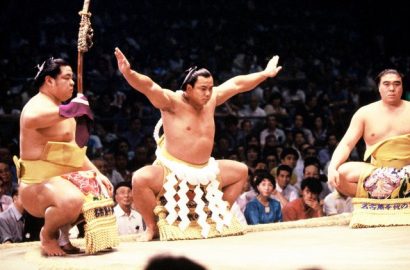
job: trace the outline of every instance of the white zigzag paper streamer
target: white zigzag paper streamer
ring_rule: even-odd
[[[166,191],[164,194],[165,199],[166,197],[167,202],[164,207],[167,209],[168,213],[166,220],[170,225],[174,223],[178,216],[178,215],[175,209],[177,203],[174,197],[176,193],[174,186],[178,183],[177,178],[176,180],[175,175],[171,174],[166,177],[166,183],[164,184],[164,188]]]
[[[179,195],[179,199],[177,205],[179,206],[179,210],[178,215],[180,217],[181,221],[179,224],[179,229],[184,230],[189,226],[190,222],[189,218],[188,217],[189,209],[187,206],[187,204],[189,200],[186,194],[189,190],[188,186],[186,181],[182,180],[179,185],[180,187],[179,191],[176,193]]]
[[[216,188],[217,190],[218,185],[216,185],[215,181],[219,184],[219,182],[215,180],[214,179],[207,187],[207,192],[206,197],[209,203],[208,202],[208,207],[212,212],[211,218],[216,224],[216,228],[220,233],[222,230],[223,226],[223,222],[220,216],[220,210],[217,204],[218,202],[218,194]]]
[[[203,202],[202,198],[203,192],[199,185],[197,185],[194,191],[195,193],[194,201],[197,205],[195,209],[195,211],[198,215],[198,219],[197,221],[198,223],[202,229],[201,234],[205,239],[208,235],[210,230],[210,226],[207,222],[207,215],[204,210],[205,203]]]

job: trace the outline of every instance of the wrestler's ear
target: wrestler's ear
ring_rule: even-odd
[[[192,90],[193,88],[194,87],[190,84],[187,84],[186,87],[185,91],[187,92]]]
[[[50,76],[45,76],[45,80],[44,78],[46,84],[53,85],[54,81],[54,80],[55,79]]]

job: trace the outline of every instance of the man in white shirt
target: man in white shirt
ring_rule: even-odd
[[[132,204],[133,200],[132,196],[131,181],[124,181],[117,184],[114,191],[114,198],[117,204],[114,208],[114,212],[117,221],[118,229],[120,235],[132,234],[136,234],[144,231],[145,227],[142,217],[139,213],[132,208]]]
[[[265,145],[266,137],[269,135],[274,135],[276,139],[276,140],[279,144],[283,144],[285,142],[286,138],[285,132],[281,129],[277,127],[277,120],[275,115],[268,115],[266,118],[266,125],[267,127],[261,131],[260,136],[260,143],[263,147]]]
[[[1,213],[0,214],[0,243],[10,243],[21,242],[23,241],[24,221],[23,212],[24,214],[24,209],[19,197],[18,190],[14,189],[12,193],[13,202],[8,209]]]
[[[257,96],[255,95],[251,95],[250,99],[249,104],[245,105],[245,108],[239,111],[241,113],[246,117],[250,117],[254,127],[258,127],[263,124],[263,120],[260,119],[267,117],[265,112],[260,106],[260,102]]]
[[[292,174],[292,170],[289,166],[285,165],[281,165],[277,168],[276,173],[276,190],[283,195],[283,197],[288,201],[286,202],[281,202],[282,205],[285,206],[287,202],[290,202],[294,200],[299,198],[299,193],[297,189],[288,183],[290,183],[291,176]]]
[[[347,212],[352,212],[353,208],[351,198],[341,194],[339,192],[335,191],[335,192],[329,194],[325,197],[324,202],[324,211],[327,216],[339,214]]]

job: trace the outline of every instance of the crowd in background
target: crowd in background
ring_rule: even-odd
[[[344,1],[337,3],[326,1],[256,1],[248,0],[211,2],[178,0],[166,5],[160,0],[145,1],[96,1],[91,4],[91,20],[94,31],[93,46],[84,56],[84,88],[95,116],[87,154],[109,178],[114,186],[131,180],[132,171],[154,161],[156,144],[151,134],[161,114],[143,96],[129,87],[118,71],[113,52],[116,45],[128,56],[133,69],[148,75],[162,87],[174,90],[179,89],[185,70],[194,65],[210,69],[216,85],[233,76],[260,70],[274,53],[278,55],[283,69],[275,79],[267,81],[251,92],[235,96],[217,109],[215,117],[216,127],[214,157],[218,159],[234,159],[249,165],[250,184],[259,195],[258,184],[272,185],[272,196],[290,186],[295,187],[297,198],[303,198],[304,183],[306,167],[313,164],[317,167],[316,175],[322,188],[308,187],[316,192],[323,205],[326,195],[332,194],[326,184],[326,166],[336,145],[345,131],[352,115],[359,106],[376,100],[378,96],[374,78],[384,68],[395,68],[406,75],[410,72],[409,38],[401,26],[407,22],[403,11],[393,5],[379,7],[370,1]],[[29,0],[6,1],[1,11],[0,78],[0,160],[9,165],[16,184],[11,156],[19,154],[19,114],[26,101],[37,92],[31,84],[36,72],[35,66],[51,56],[65,58],[75,67],[77,54],[78,12],[82,7],[80,2],[36,1],[35,5]],[[290,167],[289,182],[286,186],[282,185],[277,169],[281,164]],[[271,182],[252,182],[261,170],[267,170],[275,179]],[[360,143],[351,156],[352,161],[363,158],[364,144]],[[293,200],[275,195],[282,209]],[[6,181],[2,178],[2,194],[12,195],[12,186],[5,187]],[[286,164],[286,152],[294,149],[293,160]],[[406,91],[408,78],[404,77],[404,87]],[[258,194],[253,194],[246,202],[251,201]],[[327,194],[318,195],[327,188]],[[243,192],[249,195],[249,189]]]

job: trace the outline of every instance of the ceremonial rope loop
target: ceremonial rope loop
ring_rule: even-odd
[[[78,51],[83,53],[88,51],[92,46],[93,44],[92,40],[93,34],[93,30],[91,26],[91,20],[90,22],[91,13],[89,12],[80,11],[79,14],[81,17],[79,33],[78,42]]]

